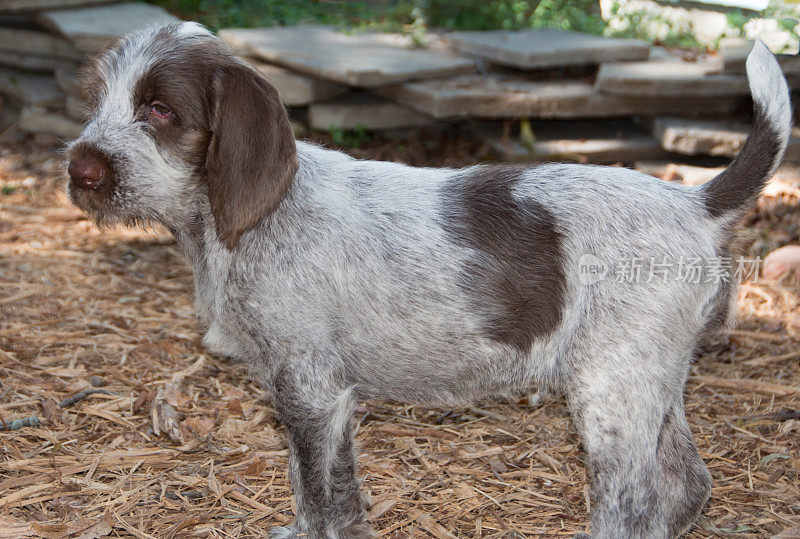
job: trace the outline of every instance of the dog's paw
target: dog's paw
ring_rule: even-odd
[[[341,531],[339,536],[343,539],[345,538],[350,539],[373,539],[377,537],[377,535],[366,522],[361,522],[352,524]]]
[[[298,537],[298,536],[293,526],[281,526],[279,527],[274,527],[270,530],[269,535],[269,539],[294,539]]]

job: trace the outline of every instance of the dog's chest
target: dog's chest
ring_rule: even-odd
[[[228,265],[223,258],[210,256],[203,259],[200,263],[195,265],[195,309],[199,319],[207,329],[203,338],[203,343],[209,352],[230,357],[240,358],[243,354],[242,332],[236,329],[241,325],[232,312],[229,298],[230,294],[227,284],[229,271]]]

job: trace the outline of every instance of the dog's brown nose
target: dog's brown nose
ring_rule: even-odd
[[[102,183],[106,176],[105,167],[100,161],[90,158],[86,158],[78,161],[70,161],[68,168],[68,173],[72,181],[76,186],[84,189],[93,190],[97,189]]]

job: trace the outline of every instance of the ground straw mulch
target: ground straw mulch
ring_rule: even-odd
[[[0,538],[195,537],[257,537],[292,518],[292,500],[287,478],[287,445],[270,403],[241,367],[205,354],[193,321],[190,271],[168,235],[118,229],[101,232],[65,199],[57,173],[59,158],[49,150],[26,144],[0,152],[0,428],[28,425],[0,433]],[[537,404],[522,396],[517,400],[487,400],[465,410],[415,407],[386,403],[363,403],[358,410],[361,473],[371,501],[370,520],[382,537],[556,537],[586,530],[590,505],[583,454],[562,398],[546,397]],[[715,480],[712,498],[690,537],[798,537],[800,525],[800,340],[799,287],[791,282],[750,282],[741,288],[737,328],[704,349],[687,386],[686,411],[701,452]],[[749,255],[764,255],[768,249],[799,240],[800,200],[791,194],[765,199],[750,217],[743,241]],[[152,410],[159,402],[178,412],[172,432],[154,431]],[[423,165],[426,148],[410,142],[402,158]],[[392,157],[387,147],[370,149],[377,155]]]

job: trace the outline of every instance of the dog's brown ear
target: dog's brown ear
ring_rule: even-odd
[[[213,82],[210,127],[212,134],[206,158],[206,166],[208,195],[218,237],[230,250],[238,244],[240,236],[277,208],[290,186],[297,169],[297,157],[295,141],[287,113],[275,88],[248,66],[227,66],[217,73]]]

